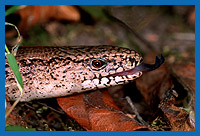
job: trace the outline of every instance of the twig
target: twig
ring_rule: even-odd
[[[133,104],[129,96],[127,96],[125,97],[128,103],[131,107],[133,111],[136,115],[138,119],[143,125],[147,125],[147,124],[142,118],[139,114],[136,108]]]
[[[54,111],[60,114],[65,114],[65,112],[54,109],[54,108],[47,105],[43,103],[39,102],[36,102],[39,104],[45,106]]]

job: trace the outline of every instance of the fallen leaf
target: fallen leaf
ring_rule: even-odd
[[[179,96],[178,95],[175,90],[172,90],[168,92],[166,96],[161,102],[159,105],[159,107],[164,113],[164,114],[168,119],[170,123],[171,127],[171,131],[194,131],[195,129],[190,122],[189,117],[189,113],[180,107],[178,107],[174,105],[175,101],[175,98]]]
[[[195,8],[193,7],[188,16],[188,21],[191,26],[195,27]]]
[[[148,128],[135,120],[131,118],[120,110],[114,103],[114,102],[106,90],[102,91],[99,91],[87,92],[83,94],[79,94],[77,95],[60,98],[57,98],[58,103],[63,110],[70,116],[76,120],[81,126],[87,130],[96,131],[125,131],[144,130],[148,130]]]
[[[76,22],[80,20],[81,16],[79,11],[75,6],[71,5],[25,5],[27,6],[22,6],[16,13],[17,15],[18,13],[21,18],[21,23],[19,24],[19,28],[20,32],[22,35],[24,34],[31,28],[37,24],[41,24],[46,22],[52,19],[55,20],[61,21],[62,20],[68,21],[72,21]],[[6,34],[6,38],[8,36],[10,36],[16,33],[15,31],[10,31]]]
[[[180,64],[174,64],[172,68],[172,72],[173,72],[172,74],[181,82],[185,89],[189,90],[187,91],[192,91],[194,94],[195,90],[195,65],[193,64],[187,64],[184,63]]]
[[[150,105],[153,98],[154,97],[158,97],[161,99],[165,96],[163,96],[167,90],[171,89],[173,84],[172,83],[170,76],[169,69],[168,71],[167,65],[163,64],[157,69],[153,71],[148,72],[144,72],[142,76],[138,79],[136,81],[136,86],[138,90],[140,90],[141,93],[144,98],[144,102],[145,100],[147,104]],[[145,59],[145,62],[149,63],[153,63],[152,60],[156,55],[154,54],[149,53],[144,59]]]

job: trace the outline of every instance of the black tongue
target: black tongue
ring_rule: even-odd
[[[145,72],[154,70],[161,66],[164,62],[165,60],[162,54],[161,53],[161,57],[160,59],[156,56],[155,64],[149,64],[143,63],[143,62],[133,69],[132,69],[122,72],[110,75],[108,76],[121,76],[128,75],[132,75],[136,73],[142,71],[140,72]]]
[[[140,71],[146,72],[147,71],[151,71],[156,69],[162,65],[164,63],[165,59],[163,55],[161,54],[160,60],[158,56],[156,56],[155,64],[150,64],[142,63],[138,66],[134,69],[136,69]]]

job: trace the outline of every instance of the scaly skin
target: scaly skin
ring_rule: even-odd
[[[23,47],[19,48],[17,54],[16,59],[18,63],[20,72],[22,76],[24,85],[24,93],[21,101],[29,101],[35,99],[49,98],[54,97],[58,97],[79,93],[90,90],[94,90],[98,88],[105,88],[121,84],[125,84],[141,76],[143,72],[139,71],[130,75],[117,75],[117,74],[134,68],[142,62],[142,58],[136,51],[118,47],[112,46],[100,45],[102,46],[72,47]],[[5,84],[10,86],[5,88],[7,96],[12,100],[16,100],[20,96],[20,92],[16,84],[13,73],[6,60],[5,65]],[[98,64],[101,63],[102,65]]]

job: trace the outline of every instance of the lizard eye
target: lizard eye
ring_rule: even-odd
[[[99,68],[103,66],[103,61],[101,60],[93,60],[92,62],[92,66],[96,68]]]
[[[102,69],[105,68],[106,64],[103,60],[99,59],[94,59],[90,62],[90,66],[93,70],[97,70],[97,71]]]

